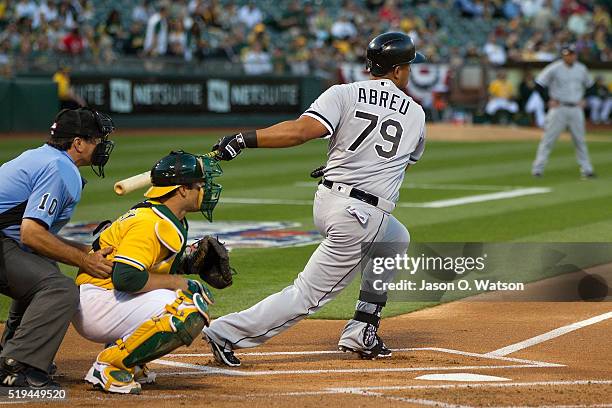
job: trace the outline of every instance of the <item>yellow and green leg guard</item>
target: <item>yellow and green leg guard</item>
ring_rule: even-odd
[[[199,293],[192,294],[178,290],[176,300],[171,304],[166,305],[164,314],[147,320],[139,327],[125,340],[119,339],[111,346],[103,350],[98,356],[93,368],[94,371],[104,371],[109,367],[129,373],[133,378],[135,366],[144,366],[146,363],[161,357],[184,345],[189,345],[200,335],[204,326],[210,323],[207,304]],[[106,383],[115,381],[111,376],[95,376],[93,372],[87,379],[102,377],[101,383],[93,384],[112,392],[112,386]],[[125,388],[131,381],[122,372],[121,386]]]

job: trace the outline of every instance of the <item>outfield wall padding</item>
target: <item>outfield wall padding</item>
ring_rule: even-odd
[[[48,130],[59,107],[59,102],[57,94],[57,85],[49,78],[18,78],[16,79],[0,81],[0,132],[27,131],[44,131]]]

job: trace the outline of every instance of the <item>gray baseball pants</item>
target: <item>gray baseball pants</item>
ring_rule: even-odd
[[[79,300],[79,292],[73,281],[62,273],[55,262],[33,253],[27,252],[20,248],[16,242],[8,238],[0,238],[0,292],[13,299],[3,335],[0,344],[2,348],[0,356],[14,359],[46,372],[56,353],[64,337],[74,313],[76,312]]]
[[[545,132],[540,142],[532,169],[532,174],[542,174],[554,145],[560,134],[568,127],[575,147],[576,157],[578,163],[583,174],[593,173],[593,168],[590,161],[588,150],[585,140],[585,119],[583,110],[579,107],[574,107],[560,106],[555,108],[550,109],[546,116],[545,123]]]
[[[408,231],[396,218],[378,208],[319,185],[314,201],[313,212],[315,226],[325,238],[313,253],[303,270],[291,285],[279,292],[269,296],[250,308],[243,311],[226,315],[213,321],[210,326],[202,331],[212,340],[228,349],[246,348],[258,346],[320,309],[330,301],[356,277],[361,274],[363,253],[362,246],[367,247],[370,242],[393,242],[406,251],[410,238]],[[364,273],[361,286],[362,292],[373,286],[370,280],[371,274]],[[386,299],[386,293],[372,293],[372,297],[381,296]],[[385,280],[392,280],[393,275],[384,275]],[[381,254],[370,254],[370,259]],[[356,343],[362,343],[362,339],[355,339]]]

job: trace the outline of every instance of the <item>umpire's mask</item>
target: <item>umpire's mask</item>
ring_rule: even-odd
[[[88,140],[100,139],[92,153],[91,162],[92,169],[97,176],[104,178],[104,167],[107,163],[115,143],[107,138],[115,129],[112,119],[107,115],[90,108],[86,107],[74,110],[64,109],[58,113],[50,130],[51,139],[50,142],[56,146],[71,142],[75,137],[79,137]]]

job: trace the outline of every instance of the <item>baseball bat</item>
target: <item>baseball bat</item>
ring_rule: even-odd
[[[151,185],[150,170],[142,173],[119,181],[114,184],[114,190],[116,194],[121,196],[142,188],[147,187]],[[217,154],[217,150],[203,155],[205,157],[212,157],[214,158]]]
[[[142,173],[119,181],[114,184],[114,190],[117,195],[124,195],[138,189],[146,187],[151,185],[150,174],[150,170]]]

